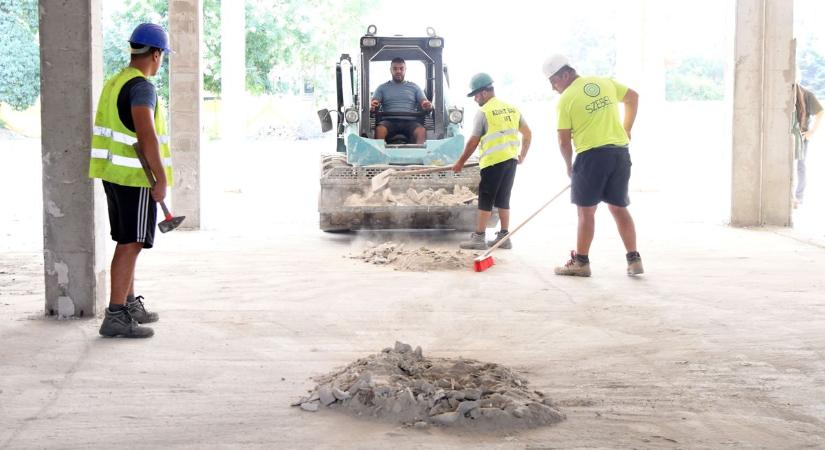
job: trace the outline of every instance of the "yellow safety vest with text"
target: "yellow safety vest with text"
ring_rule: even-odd
[[[497,97],[493,97],[479,109],[485,114],[487,122],[487,132],[480,139],[480,168],[488,167],[517,157],[519,150],[519,141],[518,132],[520,120],[520,112],[514,107],[501,101]]]
[[[128,67],[106,82],[100,97],[94,125],[89,172],[90,178],[99,178],[120,185],[138,187],[151,187],[132,145],[137,141],[136,133],[128,129],[120,119],[117,106],[118,95],[125,84],[136,77],[144,77],[143,73],[132,67]],[[159,143],[160,155],[166,175],[168,185],[172,186],[173,182],[171,153],[165,119],[159,98],[155,108],[154,121]]]

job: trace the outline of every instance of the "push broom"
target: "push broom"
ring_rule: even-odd
[[[474,259],[474,270],[477,272],[481,272],[494,265],[494,260],[491,253],[506,241],[514,234],[546,207],[571,187],[567,185],[559,192],[543,205],[536,211],[503,238],[501,239],[484,253]]]

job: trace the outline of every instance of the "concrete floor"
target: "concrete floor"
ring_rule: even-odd
[[[591,279],[571,279],[552,276],[552,267],[564,260],[574,241],[574,211],[564,200],[550,207],[514,237],[514,249],[495,254],[497,265],[484,272],[399,272],[349,259],[368,240],[399,239],[432,247],[450,247],[463,237],[456,233],[382,233],[326,234],[316,231],[314,177],[285,178],[268,175],[263,164],[257,177],[223,177],[207,198],[208,230],[160,235],[156,248],[140,256],[137,289],[161,316],[151,340],[107,340],[97,336],[100,319],[59,321],[43,318],[42,256],[39,249],[39,229],[30,222],[40,213],[35,201],[12,197],[11,215],[4,220],[0,258],[0,448],[331,448],[825,448],[825,237],[800,236],[791,230],[736,230],[697,215],[663,191],[638,189],[631,193],[647,275],[634,279],[625,276],[621,245],[606,210],[599,211]],[[415,430],[348,417],[328,411],[312,414],[288,406],[313,383],[310,379],[398,341],[422,346],[426,354],[443,357],[462,356],[504,364],[522,372],[536,389],[548,393],[567,415],[567,420],[553,427],[512,433],[457,432],[443,429]],[[539,195],[514,203],[514,220],[519,221],[563,184],[561,177],[544,181]],[[295,143],[290,149],[297,173],[316,173],[317,150],[314,143]],[[537,153],[521,180],[538,182],[545,160],[557,165],[555,152],[544,159]],[[253,156],[282,155],[283,144],[262,144]],[[283,191],[309,193],[284,199]]]

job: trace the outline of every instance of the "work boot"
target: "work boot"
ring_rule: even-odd
[[[470,236],[470,239],[467,241],[462,241],[459,245],[460,249],[481,250],[485,250],[488,248],[485,239],[485,234],[473,232]]]
[[[629,252],[627,255],[627,261],[628,265],[627,270],[627,275],[632,276],[639,275],[644,273],[642,262],[639,252]]]
[[[158,321],[159,317],[157,313],[147,311],[143,303],[144,296],[138,295],[131,301],[127,301],[126,306],[132,318],[140,324],[150,323]]]
[[[122,336],[128,338],[144,338],[151,337],[154,333],[151,328],[139,325],[131,316],[128,309],[123,309],[117,312],[112,312],[107,308],[105,312],[105,316],[100,328],[99,333],[101,336],[112,337]]]
[[[510,233],[507,231],[500,231],[496,232],[496,236],[494,240],[486,242],[488,246],[491,247],[495,245],[502,239]],[[512,249],[512,239],[508,239],[497,248],[502,249]]]
[[[571,251],[571,259],[566,262],[564,266],[556,267],[554,271],[556,275],[590,277],[591,273],[589,262],[583,262],[579,256],[575,251]]]

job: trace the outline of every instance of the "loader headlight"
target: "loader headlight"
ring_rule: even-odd
[[[359,115],[357,110],[353,109],[348,109],[345,113],[345,120],[349,123],[351,124],[356,123],[359,121]]]
[[[450,122],[456,124],[460,124],[463,120],[463,110],[459,109],[450,109],[448,117]]]
[[[374,37],[363,37],[361,40],[361,47],[372,47],[376,46],[378,40]]]
[[[430,38],[432,39],[428,39],[428,46],[432,48],[439,48],[443,46],[443,39],[439,38]]]

